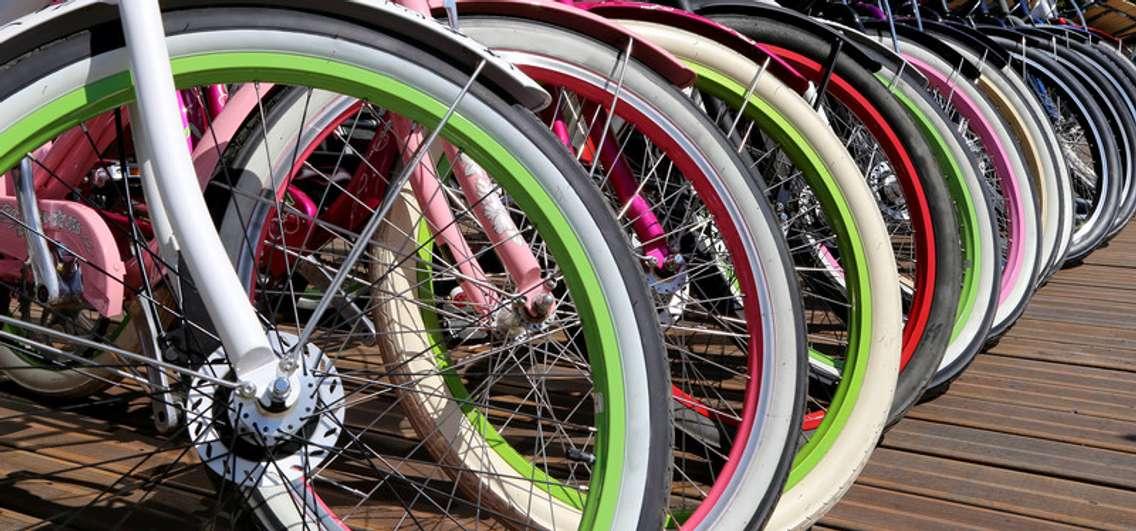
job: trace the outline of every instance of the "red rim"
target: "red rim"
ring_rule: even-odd
[[[747,303],[743,309],[750,337],[747,366],[749,379],[744,395],[741,421],[737,423],[732,445],[727,455],[727,459],[710,490],[694,512],[682,523],[683,527],[695,526],[704,519],[724,493],[736,471],[755,423],[760,397],[760,385],[762,370],[762,321],[758,304]],[[712,186],[682,148],[655,123],[628,105],[617,106],[616,110],[620,118],[633,124],[667,154],[695,189],[713,217],[735,264],[734,271],[750,271],[751,267],[741,237]],[[522,71],[542,84],[561,87],[609,109],[614,97],[606,91],[558,72],[528,65],[518,65]],[[738,281],[746,302],[757,301],[755,280],[749,275],[738,275]]]
[[[901,370],[906,366],[918,347],[931,314],[937,269],[933,226],[928,202],[913,161],[897,135],[880,113],[864,95],[855,89],[848,81],[834,73],[830,78],[828,86],[829,93],[834,96],[854,114],[868,128],[884,150],[901,184],[913,227],[919,237],[914,238],[916,263],[915,290],[910,309],[907,313],[903,332],[902,345]],[[774,45],[762,44],[811,80],[818,82],[823,75],[823,65],[795,52]]]

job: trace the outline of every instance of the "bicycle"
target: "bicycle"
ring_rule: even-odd
[[[572,344],[577,377],[586,383],[579,408],[596,410],[600,439],[584,443],[588,462],[577,472],[548,469],[568,479],[568,498],[577,502],[583,525],[614,526],[660,521],[659,501],[666,482],[655,463],[668,452],[669,404],[644,390],[667,381],[656,354],[658,334],[648,310],[633,302],[644,296],[641,277],[605,207],[578,180],[575,162],[552,149],[556,141],[516,105],[540,105],[548,94],[470,41],[397,7],[365,3],[330,6],[322,17],[288,8],[226,11],[229,16],[262,16],[280,25],[274,32],[292,34],[294,42],[280,43],[268,29],[246,29],[268,52],[218,52],[220,9],[193,8],[168,11],[169,37],[161,36],[158,10],[152,3],[127,1],[120,3],[125,39],[115,49],[85,48],[69,32],[115,33],[117,9],[101,3],[76,2],[53,7],[8,26],[3,36],[15,56],[4,56],[10,79],[4,97],[9,127],[1,134],[5,166],[37,164],[24,155],[46,140],[129,99],[128,54],[140,96],[131,149],[138,154],[143,182],[123,187],[127,216],[135,226],[141,217],[151,224],[159,250],[150,249],[144,238],[126,237],[131,252],[154,263],[167,283],[161,286],[141,268],[142,284],[123,291],[137,299],[138,315],[131,310],[130,324],[142,324],[150,350],[139,353],[99,341],[28,322],[43,315],[41,308],[63,308],[56,299],[23,297],[14,305],[34,308],[21,319],[3,316],[5,346],[50,363],[75,364],[63,370],[110,369],[123,381],[113,388],[140,386],[155,391],[144,399],[165,403],[188,397],[188,422],[172,434],[189,433],[197,442],[191,446],[211,470],[219,494],[240,493],[236,516],[254,514],[263,524],[342,525],[323,500],[338,482],[322,482],[370,430],[350,421],[344,401],[360,404],[397,394],[390,384],[379,394],[376,368],[345,366],[315,346],[343,333],[343,323],[324,319],[342,298],[376,304],[351,292],[358,262],[398,272],[397,260],[359,244],[337,257],[336,267],[315,267],[331,277],[312,312],[283,324],[246,298],[259,279],[234,274],[230,251],[209,227],[212,223],[180,131],[172,72],[189,85],[247,82],[306,83],[381,102],[413,123],[423,142],[406,155],[356,241],[370,242],[372,234],[388,234],[382,214],[406,211],[407,201],[400,192],[441,137],[487,170],[514,206],[528,214],[520,228],[544,243],[542,287],[556,285],[557,308],[581,316],[568,336],[586,338]],[[97,263],[36,227],[34,220],[8,215],[32,240],[75,257],[74,266],[60,267],[71,279],[99,274]],[[397,481],[416,490],[408,507],[450,494],[431,488],[429,478],[415,480],[396,467],[376,472],[376,487]],[[59,89],[29,102],[18,85],[46,75]],[[220,433],[263,447],[261,458],[235,455]],[[81,65],[41,74],[37,59],[52,56]],[[436,60],[434,52],[407,46],[428,36],[458,68]],[[102,364],[82,355],[89,350],[111,352],[120,363]],[[511,316],[529,310],[510,293],[501,300]],[[531,491],[545,480],[529,475],[509,479]],[[92,63],[104,68],[88,78],[66,77]],[[127,157],[125,129],[118,127],[118,159]],[[33,277],[37,288],[58,268],[46,267]],[[215,351],[193,349],[205,339],[224,346]],[[363,42],[327,40],[345,30]],[[415,240],[393,233],[384,240],[397,251],[398,238]],[[588,497],[570,495],[577,485],[587,488]],[[266,200],[281,213],[281,196]],[[284,442],[309,437],[296,449]],[[53,342],[78,344],[69,352]],[[270,332],[251,334],[267,321]],[[309,396],[295,390],[305,387],[319,391]],[[552,310],[532,320],[547,323]],[[297,417],[307,407],[320,415]],[[431,363],[430,378],[444,372]],[[36,53],[20,58],[22,45]],[[540,336],[529,331],[516,343]],[[344,54],[327,60],[327,49]],[[167,39],[175,54],[164,56]],[[378,27],[399,38],[374,33]],[[144,201],[128,199],[140,191]],[[62,292],[71,304],[75,293]]]

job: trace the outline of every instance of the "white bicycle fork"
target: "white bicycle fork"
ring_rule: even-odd
[[[150,162],[154,171],[143,173],[144,194],[148,204],[162,206],[168,221],[155,223],[155,232],[164,256],[170,256],[174,245],[180,252],[219,336],[239,384],[238,393],[249,398],[267,391],[281,369],[264,330],[216,232],[207,228],[213,226],[185,142],[160,9],[156,0],[107,0],[118,5],[137,97],[138,116],[134,118],[145,141],[139,145],[149,153],[138,153],[139,160]]]

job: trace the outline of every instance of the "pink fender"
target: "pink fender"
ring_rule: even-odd
[[[693,83],[694,74],[671,54],[653,44],[639,39],[622,27],[604,18],[569,5],[549,0],[457,0],[460,25],[460,16],[482,14],[514,17],[548,23],[578,32],[622,50],[627,47],[628,39],[633,39],[632,56],[676,86],[684,88]],[[445,16],[441,0],[429,0],[433,15],[440,17]]]
[[[103,316],[114,317],[123,313],[123,303],[125,266],[109,228],[96,211],[79,203],[62,200],[40,200],[39,204],[44,231],[49,238],[61,244],[86,261],[79,261],[82,277],[83,299]],[[0,218],[0,249],[4,250],[5,256],[0,257],[0,278],[21,278],[23,264],[28,259],[23,227],[5,216]],[[0,201],[0,210],[16,218],[20,218],[19,210],[15,197],[1,196]]]
[[[273,84],[261,83],[257,85],[247,83],[240,86],[234,93],[230,94],[223,108],[215,117],[193,150],[192,157],[199,182],[203,190],[213,174],[220,157],[224,152],[228,143],[232,139],[251,112],[257,109],[259,99],[272,88]]]
[[[730,28],[705,17],[679,9],[647,3],[615,0],[603,2],[583,2],[575,4],[576,8],[584,9],[614,20],[623,19],[657,23],[697,34],[723,45],[759,64],[763,64],[769,59],[768,71],[780,80],[803,94],[809,85],[807,79],[795,70],[791,65],[765,49],[762,45]]]
[[[79,127],[73,127],[54,140],[35,150],[32,155],[39,163],[33,165],[34,179],[37,195],[40,199],[55,199],[66,197],[98,163],[102,154],[116,139],[113,114],[105,113],[86,122],[87,132]],[[7,172],[3,177],[3,191],[0,195],[14,195],[14,181]],[[128,116],[124,112],[123,119],[128,122]]]

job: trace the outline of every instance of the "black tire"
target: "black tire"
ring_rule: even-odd
[[[1113,128],[1117,126],[1115,116],[1111,120],[1101,105],[1111,105],[1100,92],[1089,90],[1084,77],[1071,71],[1069,63],[1032,48],[1026,48],[1024,52],[1025,68],[1032,78],[1030,84],[1042,101],[1052,123],[1055,118],[1052,107],[1046,103],[1045,90],[1056,90],[1065,98],[1075,103],[1070,110],[1074,118],[1090,138],[1094,168],[1100,181],[1095,184],[1097,195],[1093,201],[1090,225],[1080,230],[1075,226],[1075,236],[1066,258],[1066,264],[1075,264],[1099,245],[1107,234],[1120,202],[1121,175],[1124,170]],[[997,37],[993,38],[1014,53],[1014,60],[1018,69],[1022,68],[1022,46],[1018,43]],[[1055,130],[1060,130],[1059,124],[1054,123]],[[1076,179],[1075,173],[1071,171],[1071,179]]]
[[[765,276],[754,280],[758,285],[778,282],[789,289],[786,308],[770,307],[770,311],[792,313],[794,327],[791,332],[782,325],[770,326],[770,339],[785,346],[777,356],[766,355],[762,366],[772,362],[785,371],[784,381],[775,383],[769,391],[761,389],[761,397],[778,410],[770,416],[789,421],[786,439],[778,446],[773,442],[780,437],[782,423],[770,424],[764,437],[771,442],[756,447],[766,456],[780,455],[775,464],[772,459],[747,460],[773,472],[768,481],[769,488],[758,497],[740,497],[736,494],[725,495],[718,502],[739,516],[743,510],[747,512],[747,528],[761,527],[771,515],[790,471],[799,438],[805,393],[807,354],[803,315],[796,277],[784,237],[780,232],[771,207],[762,192],[765,188],[761,181],[737,155],[736,150],[705,114],[692,103],[687,96],[641,62],[632,59],[620,70],[615,69],[621,50],[571,30],[508,16],[471,15],[463,18],[463,30],[491,47],[556,58],[593,75],[603,76],[615,71],[622,75],[620,89],[627,100],[634,97],[664,111],[666,128],[683,132],[673,137],[690,143],[708,169],[697,179],[714,185],[720,198],[706,198],[699,201],[752,205],[753,212],[717,223],[729,223],[749,233],[761,255]],[[732,287],[708,277],[696,287],[708,294],[718,291],[729,293]],[[731,483],[727,491],[754,490],[757,480],[750,479],[749,484]],[[793,407],[780,410],[790,402],[778,398],[792,393]],[[618,104],[627,107],[637,105],[628,100]],[[681,422],[677,422],[676,434],[685,429]],[[787,370],[791,366],[796,367],[792,375]]]
[[[940,394],[936,389],[944,390],[966,370],[980,352],[984,350],[994,320],[997,307],[999,292],[997,279],[1002,277],[1002,263],[998,260],[993,260],[993,270],[995,285],[986,301],[976,300],[975,307],[985,307],[981,328],[973,339],[949,365],[939,367],[918,402],[922,402]],[[927,102],[925,108],[933,111],[943,123],[950,124],[950,120],[928,87],[919,88],[921,84],[912,79],[908,79],[910,85],[917,89],[912,91]],[[951,135],[963,148],[961,153],[966,158],[955,162],[968,165],[980,175],[979,163],[974,152],[964,147],[968,144],[959,131],[952,126],[939,133]],[[993,198],[996,193],[985,179],[978,179],[983,192],[980,198],[975,198],[986,203],[989,221],[992,226],[997,226]],[[1001,236],[997,230],[993,230],[994,249],[999,249]]]
[[[1068,42],[1064,48],[1058,48],[1058,55],[1069,67],[1070,72],[1082,74],[1085,85],[1098,88],[1101,107],[1111,126],[1121,167],[1117,204],[1102,240],[1097,243],[1097,248],[1118,231],[1136,207],[1136,196],[1133,192],[1136,181],[1136,154],[1132,147],[1136,140],[1136,111],[1131,96],[1132,85],[1121,83],[1122,74],[1097,50],[1076,42]]]
[[[922,336],[912,339],[918,342],[908,362],[899,375],[896,394],[888,425],[893,425],[913,406],[936,371],[950,338],[958,303],[962,272],[961,253],[958,246],[958,229],[950,196],[938,164],[920,131],[903,107],[874,75],[852,60],[845,56],[838,58],[834,73],[848,81],[858,91],[867,98],[900,138],[907,153],[916,166],[933,224],[937,265],[930,314]],[[831,45],[820,39],[775,22],[750,16],[711,14],[710,18],[729,27],[758,42],[788,49],[824,65],[831,52]],[[828,93],[827,98],[836,97]]]
[[[1087,63],[1098,66],[1109,75],[1115,95],[1121,98],[1115,105],[1116,112],[1120,115],[1121,123],[1126,126],[1127,142],[1118,146],[1122,150],[1127,153],[1128,169],[1124,186],[1119,190],[1121,195],[1112,225],[1105,237],[1104,243],[1116,236],[1136,214],[1136,63],[1121,57],[1111,49],[1106,49],[1102,46],[1091,46],[1075,42],[1069,45],[1087,59]]]

